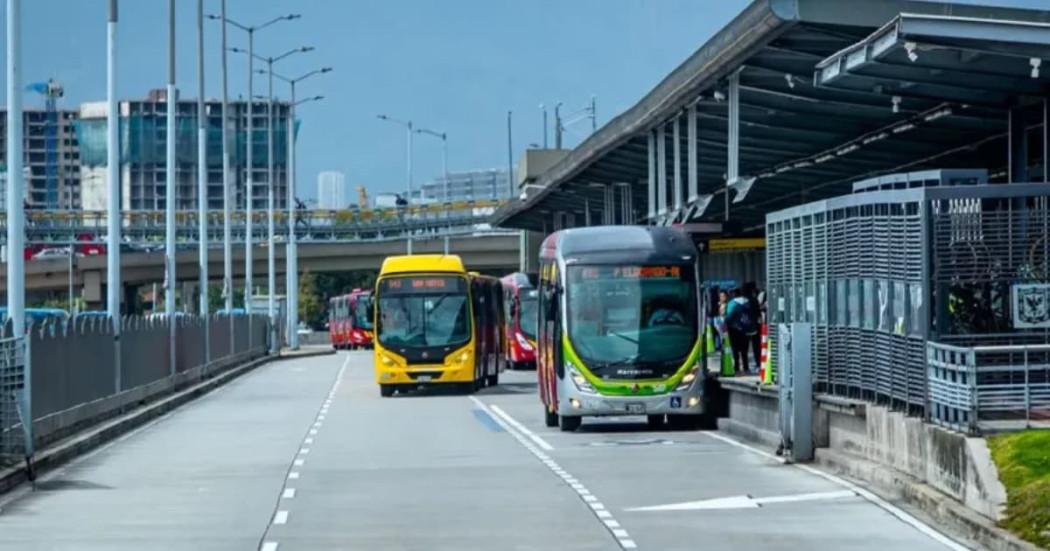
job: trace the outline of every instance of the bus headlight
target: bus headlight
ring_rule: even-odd
[[[532,345],[519,333],[515,333],[516,340],[521,348],[526,351],[532,351],[533,349]]]
[[[393,359],[388,356],[384,354],[381,354],[380,357],[381,361],[385,366],[389,367],[393,367],[396,363]]]
[[[575,385],[580,392],[595,393],[595,389],[577,369],[571,365],[566,367]]]
[[[697,377],[699,367],[695,367],[695,368],[684,376],[679,384],[676,388],[676,391],[682,391],[686,390],[690,387]]]

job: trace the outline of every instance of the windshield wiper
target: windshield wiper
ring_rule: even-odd
[[[640,343],[636,340],[630,338],[625,335],[615,331],[609,331],[608,334],[621,338],[630,342],[633,344],[638,344]]]

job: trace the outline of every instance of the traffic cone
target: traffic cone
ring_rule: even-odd
[[[706,351],[708,354],[712,354],[716,351],[714,335],[714,331],[711,324],[707,324],[705,331],[705,341]]]
[[[762,324],[761,328],[760,351],[760,362],[759,377],[761,382],[766,383],[769,366],[768,341],[768,324]]]
[[[721,371],[721,375],[727,377],[731,377],[735,376],[734,358],[733,357],[732,348],[727,337],[723,336],[722,343],[723,343],[721,361],[722,359]]]

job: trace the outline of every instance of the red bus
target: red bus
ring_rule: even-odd
[[[505,327],[507,346],[507,360],[512,369],[536,368],[536,339],[538,320],[538,292],[535,286],[535,275],[517,272],[501,278],[504,292],[504,309],[507,314]]]
[[[337,349],[347,349],[370,348],[372,344],[373,334],[373,308],[372,290],[354,289],[351,293],[331,298],[329,302],[329,332],[333,347]]]

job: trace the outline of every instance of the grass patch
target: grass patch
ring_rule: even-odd
[[[1003,527],[1026,540],[1046,548],[1050,548],[1050,430],[1032,430],[998,435],[987,439],[994,460],[998,468],[999,476],[1007,491],[1006,519],[1002,523]]]

